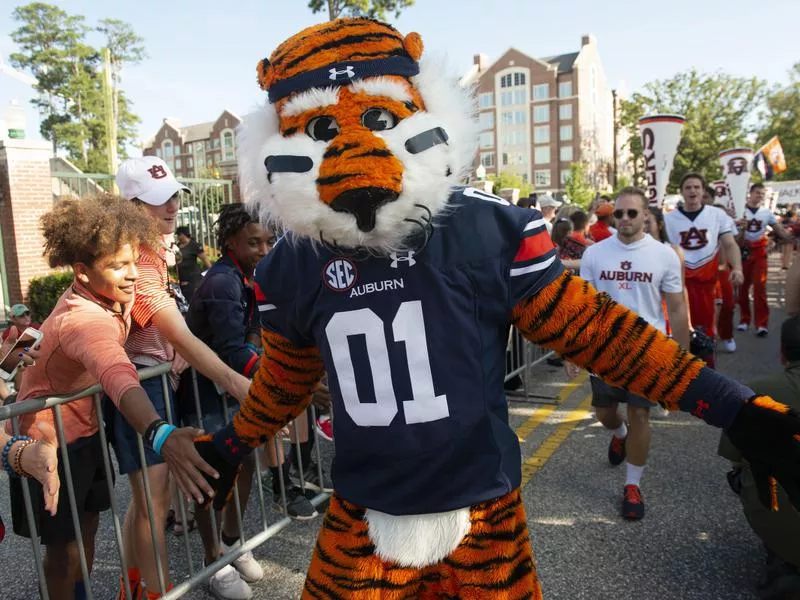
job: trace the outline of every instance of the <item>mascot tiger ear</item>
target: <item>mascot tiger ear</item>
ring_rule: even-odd
[[[268,58],[264,58],[257,64],[257,78],[260,88],[265,92],[272,85],[275,76],[273,68]]]
[[[415,61],[419,61],[422,55],[424,46],[420,34],[412,32],[405,36],[403,43],[404,48],[410,57]]]

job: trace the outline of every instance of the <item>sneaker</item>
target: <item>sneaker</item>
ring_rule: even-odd
[[[731,340],[723,340],[722,342],[723,348],[726,352],[730,353],[734,353],[736,350],[736,344],[734,339],[729,339]]]
[[[146,593],[141,580],[133,584],[129,582],[131,588],[132,598],[131,600],[144,600],[146,597]],[[126,600],[127,598],[125,591],[124,582],[122,577],[120,577],[120,589],[116,600]]]
[[[608,460],[612,466],[617,466],[625,460],[626,456],[626,451],[625,446],[626,438],[619,438],[613,435],[608,449]]]
[[[263,569],[257,560],[253,556],[252,552],[248,551],[231,563],[244,581],[248,583],[253,583],[262,579],[264,575]],[[223,554],[227,554],[233,551],[238,544],[231,546],[227,546],[222,540],[220,544]]]
[[[284,511],[282,504],[282,499],[280,491],[273,492],[273,505],[276,511],[284,512],[292,519],[303,521],[312,519],[318,516],[318,512],[299,486],[292,486],[286,489],[286,511]]]
[[[624,489],[624,494],[622,506],[622,517],[628,520],[639,520],[643,518],[644,514],[644,504],[640,489],[637,485],[626,485]]]
[[[212,595],[220,600],[250,600],[253,595],[251,588],[240,576],[236,569],[229,565],[227,565],[212,575],[209,580],[209,587]]]
[[[742,322],[737,326],[737,330],[742,331],[747,331],[749,327],[749,325],[748,323],[744,323]]]
[[[324,469],[322,469],[322,484],[320,481],[318,466],[314,461],[311,461],[309,465],[303,470],[304,476],[305,489],[317,492],[333,492],[333,484],[330,478]],[[299,482],[299,475],[296,476]]]
[[[762,338],[767,336],[768,334],[768,329],[765,327],[759,327],[756,334],[757,336]]]
[[[333,430],[332,421],[329,415],[321,415],[316,418],[315,425],[315,429],[319,436],[328,441],[333,442]]]

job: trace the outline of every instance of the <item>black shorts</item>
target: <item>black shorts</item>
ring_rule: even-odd
[[[604,382],[595,376],[591,376],[590,379],[592,391],[592,406],[599,407],[607,407],[617,403],[627,403],[631,406],[650,408],[656,405],[655,404],[640,396],[631,393],[621,388],[612,386]]]
[[[31,532],[26,513],[22,485],[28,483],[36,528],[43,545],[70,543],[76,539],[72,518],[61,451],[58,450],[58,471],[61,483],[56,517],[52,517],[44,508],[43,493],[42,487],[36,480],[16,477],[10,478],[10,492],[13,526],[14,532],[18,535],[30,538]],[[70,463],[76,505],[80,513],[98,513],[110,509],[110,492],[103,465],[102,448],[99,432],[90,437],[80,439],[66,446]]]

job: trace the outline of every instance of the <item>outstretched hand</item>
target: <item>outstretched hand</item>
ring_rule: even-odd
[[[201,430],[190,427],[182,427],[174,430],[164,441],[161,452],[170,469],[175,476],[177,484],[187,498],[192,497],[199,503],[203,502],[205,497],[213,495],[213,489],[209,482],[213,482],[219,475],[215,469],[199,454],[194,444],[194,439],[202,434]]]
[[[780,483],[796,510],[800,511],[800,414],[786,405],[778,403],[766,396],[757,396],[743,406],[727,433],[731,441],[741,452],[750,465],[761,502],[768,508],[777,510],[777,498],[775,492],[775,482]]]
[[[209,434],[194,438],[194,445],[200,457],[217,473],[218,477],[213,479],[207,476],[202,498],[198,499],[198,504],[205,509],[213,499],[213,506],[215,510],[220,510],[224,507],[232,493],[238,475],[241,468],[241,464],[234,465],[227,461],[217,449],[213,442],[213,436]]]
[[[44,506],[51,516],[56,516],[59,497],[60,481],[57,467],[58,463],[57,455],[58,443],[55,430],[48,422],[37,422],[36,427],[39,431],[31,430],[30,435],[38,442],[24,448],[20,457],[22,469],[29,475],[37,480],[42,486],[44,498]]]

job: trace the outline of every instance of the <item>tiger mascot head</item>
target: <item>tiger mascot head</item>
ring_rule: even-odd
[[[269,98],[264,106],[245,118],[237,133],[240,184],[243,198],[265,221],[301,236],[340,248],[364,249],[380,253],[406,249],[424,233],[426,241],[437,214],[445,208],[449,190],[469,170],[476,147],[477,133],[472,94],[444,72],[442,62],[420,61],[424,46],[418,33],[403,35],[390,26],[364,17],[338,20],[307,28],[280,44],[269,58],[258,62],[258,82]]]

